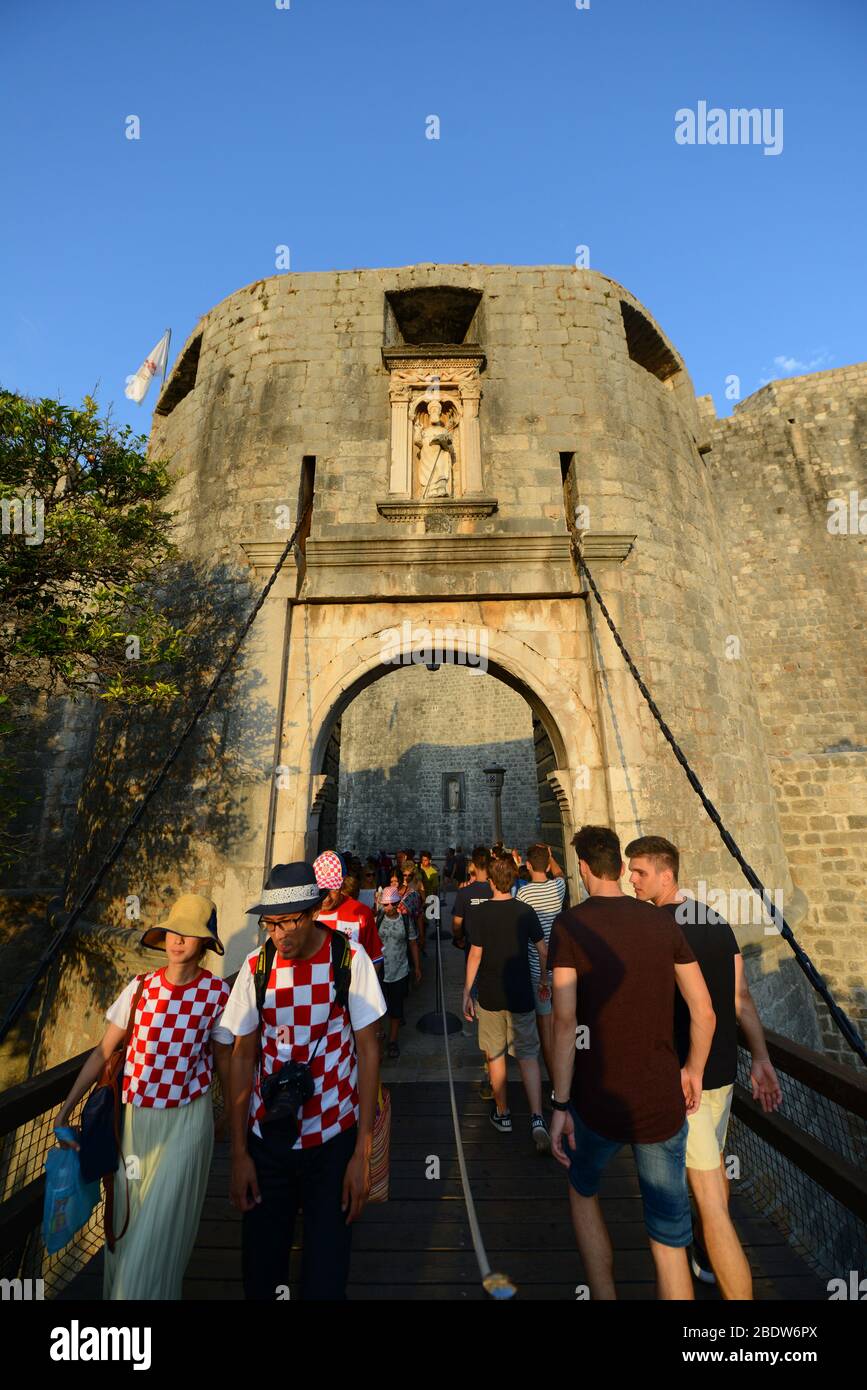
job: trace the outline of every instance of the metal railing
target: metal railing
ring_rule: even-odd
[[[57,1294],[103,1248],[103,1200],[96,1205],[87,1223],[67,1246],[53,1255],[46,1252],[42,1238],[42,1221],[45,1187],[44,1169],[46,1156],[55,1143],[53,1132],[58,1112],[91,1049],[5,1092],[0,1098],[0,1278],[43,1280],[46,1298]],[[69,1123],[77,1125],[83,1100],[71,1115]]]
[[[783,1102],[777,1113],[765,1114],[751,1096],[749,1051],[739,1047],[738,1072],[726,1151],[740,1160],[739,1189],[822,1277],[837,1277],[851,1270],[867,1271],[867,1077],[775,1033],[766,1032],[770,1058],[781,1079]]]

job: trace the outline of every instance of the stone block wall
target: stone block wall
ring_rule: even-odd
[[[771,766],[793,883],[807,895],[809,913],[795,931],[838,1001],[863,1035],[867,1035],[867,931],[863,917],[865,838],[867,834],[867,751],[814,754],[775,760]],[[822,1001],[817,1001],[824,1049],[838,1060],[853,1066],[854,1055],[841,1036]]]
[[[503,842],[524,849],[541,833],[531,711],[522,697],[491,676],[443,664],[435,673],[418,664],[400,668],[358,695],[342,716],[338,833],[340,846],[353,848],[363,856],[383,848],[428,848],[439,858],[449,846],[462,845],[467,853],[477,843],[491,843],[494,837],[493,800],[482,772],[485,767],[501,764],[506,770],[502,800]],[[464,773],[465,808],[457,812],[443,811],[443,776]]]
[[[726,421],[707,416],[708,457],[733,579],[743,648],[739,658],[751,666],[792,883],[806,895],[807,907],[795,933],[860,1031],[867,1034],[867,936],[862,907],[867,816],[867,565],[867,515],[860,530],[858,501],[867,498],[867,364],[772,383],[742,403]],[[839,1061],[854,1065],[854,1055],[819,1004],[824,1048]],[[839,535],[829,528],[834,498],[844,502],[855,523]]]

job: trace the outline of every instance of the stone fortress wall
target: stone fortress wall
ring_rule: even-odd
[[[708,461],[723,523],[731,542],[729,553],[744,642],[741,657],[752,669],[783,838],[794,884],[803,891],[810,906],[799,932],[802,943],[862,1033],[867,1032],[867,938],[863,910],[865,843],[867,832],[867,380],[867,363],[770,384],[737,406],[729,419],[707,418]],[[851,1062],[852,1055],[820,1003],[824,1046],[840,1061]]]
[[[383,676],[382,634],[407,619],[450,631],[455,652],[481,630],[490,644],[489,674],[526,700],[549,738],[555,766],[548,776],[568,836],[585,820],[609,822],[623,836],[660,832],[680,843],[686,885],[738,890],[743,880],[669,752],[597,613],[586,603],[569,548],[566,508],[586,507],[585,554],[618,626],[667,720],[750,862],[792,910],[794,927],[816,936],[819,890],[809,885],[778,795],[780,757],[757,616],[765,603],[778,614],[780,643],[789,643],[787,557],[762,575],[738,496],[760,497],[766,392],[741,405],[732,422],[714,422],[696,401],[685,365],[650,314],[626,289],[597,272],[554,267],[420,265],[395,269],[280,275],[240,289],[203,317],[183,349],[157,404],[150,448],[172,460],[184,583],[214,635],[203,651],[209,669],[274,566],[304,497],[316,487],[310,528],[256,621],[231,684],[201,731],[144,834],[124,858],[90,916],[121,926],[126,896],[136,893],[146,921],[181,887],[209,891],[218,902],[231,970],[255,936],[245,913],[269,863],[311,852],[331,787],[325,756],[354,699]],[[142,781],[141,768],[167,747],[166,726],[139,716],[131,727],[104,719],[84,787],[75,842],[61,845],[73,886],[94,868]],[[769,1025],[812,1046],[820,1037],[811,993],[779,936],[755,923],[737,928],[758,1002]],[[426,499],[408,466],[418,379],[440,377],[463,419],[451,498]],[[827,738],[806,720],[797,752],[810,757],[857,732],[840,708]],[[819,452],[838,437],[819,419],[817,387],[807,382],[801,412]],[[777,456],[781,507],[801,506],[800,463]],[[827,671],[850,690],[849,657],[827,637]],[[793,707],[806,698],[791,657],[779,673]],[[730,659],[731,636],[742,641],[742,659]],[[852,1003],[843,971],[840,1001]],[[574,854],[565,865],[576,890]]]

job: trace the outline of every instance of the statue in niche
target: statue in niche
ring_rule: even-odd
[[[421,497],[426,500],[452,497],[456,462],[456,434],[457,422],[455,408],[451,402],[442,403],[438,398],[428,400],[417,410],[413,431],[413,443],[418,465],[418,475]]]
[[[462,774],[443,774],[443,811],[449,813],[455,813],[464,811],[464,791]]]

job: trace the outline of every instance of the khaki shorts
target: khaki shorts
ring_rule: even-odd
[[[492,1061],[508,1053],[516,1059],[527,1059],[539,1057],[539,1042],[535,1010],[528,1013],[512,1013],[506,1010],[498,1011],[489,1011],[476,1004],[479,1046]]]
[[[720,1158],[724,1150],[733,1093],[733,1084],[715,1089],[703,1091],[699,1110],[688,1117],[688,1132],[686,1152],[686,1167],[704,1171],[711,1171],[720,1167]]]

